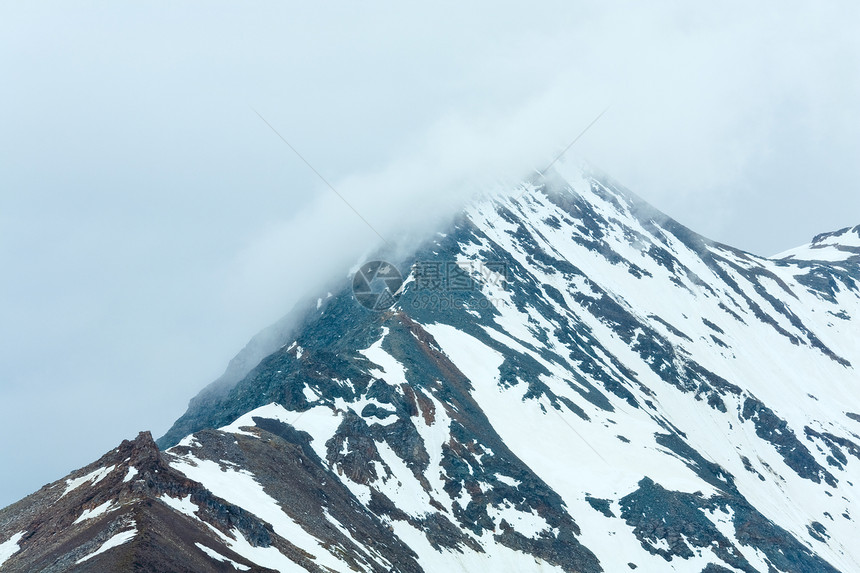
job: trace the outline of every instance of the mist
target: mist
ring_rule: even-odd
[[[227,3],[80,4],[39,2],[0,7],[0,217],[0,432],[0,506],[10,503],[146,429],[161,436],[198,390],[219,376],[229,360],[255,333],[347,272],[357,261],[386,243],[402,246],[434,230],[474,196],[512,187],[545,166],[601,112],[607,111],[565,155],[566,162],[588,161],[679,221],[708,237],[766,256],[806,242],[820,232],[860,223],[860,137],[859,8],[848,2],[814,6],[791,2],[688,7],[674,3],[545,3],[525,8],[486,3],[437,3],[419,8],[333,3],[321,8],[264,2],[242,7]],[[257,116],[255,109],[344,197],[345,203]]]

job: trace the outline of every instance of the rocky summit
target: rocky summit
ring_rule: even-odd
[[[172,571],[561,572],[681,571],[686,572],[860,572],[860,226],[818,235],[810,244],[767,259],[706,239],[661,213],[605,176],[561,165],[544,176],[472,204],[407,257],[381,253],[339,289],[323,294],[255,338],[233,361],[224,376],[200,393],[157,445],[147,433],[0,512],[0,572]]]

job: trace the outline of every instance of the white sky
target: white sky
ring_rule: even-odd
[[[817,233],[860,223],[860,13],[855,3],[741,2],[691,8],[678,3],[546,2],[526,7],[496,2],[434,2],[419,8],[363,2],[330,2],[311,7],[280,3],[168,2],[32,2],[0,4],[0,437],[0,507],[96,458],[143,428],[161,436],[199,388],[219,375],[228,361],[256,331],[282,315],[302,293],[341,273],[375,244],[375,238],[253,113],[257,109],[387,237],[398,237],[405,226],[425,228],[473,191],[508,182],[541,167],[607,105],[610,110],[571,151],[570,160],[587,159],[670,215],[707,236],[766,256],[805,242]]]

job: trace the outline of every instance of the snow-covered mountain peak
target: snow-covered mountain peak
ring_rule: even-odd
[[[853,227],[847,227],[837,231],[820,234],[813,238],[812,245],[828,245],[848,247],[860,247],[860,225]]]
[[[848,227],[835,231],[816,235],[810,243],[797,247],[774,256],[774,259],[817,261],[823,261],[833,263],[841,263],[848,262],[857,263],[860,259],[860,225],[853,227]]]
[[[149,505],[178,515],[195,532],[215,532],[181,548],[224,569],[339,571],[626,571],[851,571],[860,568],[855,517],[860,511],[860,376],[860,266],[854,257],[838,262],[761,258],[706,239],[668,217],[606,177],[561,167],[470,207],[411,255],[359,268],[368,272],[270,329],[232,364],[229,374],[201,393],[159,443],[165,450],[154,460],[162,477],[148,481],[148,492],[170,491]],[[10,561],[11,570],[27,570],[29,525],[23,508],[0,511],[0,541],[20,547]],[[846,230],[817,242],[844,250],[851,235]],[[360,290],[381,275],[390,293]]]

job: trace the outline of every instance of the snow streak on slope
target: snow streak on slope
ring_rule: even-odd
[[[133,524],[131,529],[123,531],[117,533],[109,539],[94,552],[82,558],[75,563],[80,564],[89,560],[109,550],[129,542],[134,538],[137,533],[137,530]]]

